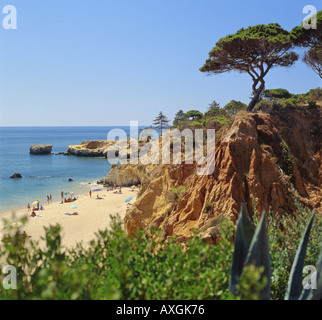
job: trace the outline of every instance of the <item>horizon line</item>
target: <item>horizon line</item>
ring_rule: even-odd
[[[128,125],[69,125],[71,126],[65,125],[57,125],[39,126],[35,126],[29,125],[31,126],[23,125],[24,126],[20,125],[4,126],[0,126],[0,128],[15,128],[19,127],[32,128],[38,127],[36,128],[54,127],[125,127],[130,126],[130,124]],[[149,127],[145,125],[139,125],[139,127],[143,126],[145,127]]]

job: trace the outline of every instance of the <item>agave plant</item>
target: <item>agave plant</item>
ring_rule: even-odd
[[[270,287],[271,289],[271,264],[267,231],[266,224],[266,212],[264,211],[256,231],[242,203],[240,215],[237,222],[237,227],[235,237],[235,243],[231,270],[230,287],[231,293],[235,295],[237,292],[239,281],[246,266],[254,265],[258,268],[262,268],[263,272],[262,277],[265,277],[267,280],[266,284],[259,293],[259,298],[263,300],[269,300],[271,296]],[[316,281],[317,285],[316,289],[306,289],[302,287],[302,276],[309,238],[315,215],[314,211],[303,235],[294,260],[290,274],[287,289],[285,295],[285,300],[318,300],[322,299],[322,246],[320,252],[320,257],[317,266]]]

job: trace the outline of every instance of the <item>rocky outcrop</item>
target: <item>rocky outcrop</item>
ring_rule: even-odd
[[[77,145],[70,145],[66,153],[70,155],[80,156],[85,157],[107,157],[108,150],[115,151],[115,154],[121,158],[129,158],[131,153],[129,145],[130,141],[130,137],[129,139],[113,141],[102,140],[90,141],[85,141]],[[118,145],[119,147],[115,147],[116,142]],[[121,150],[120,152],[119,149],[120,146]],[[133,150],[137,150],[134,147]],[[124,153],[122,150],[124,148]]]
[[[146,166],[142,164],[136,165],[119,165],[113,164],[111,167],[110,173],[102,180],[102,184],[111,186],[115,184],[119,186],[127,187],[135,185],[145,185],[149,183],[152,176],[156,175],[162,167],[158,166],[150,165]]]
[[[9,177],[12,179],[21,179],[22,177],[23,176],[19,173],[15,173],[11,176]]]
[[[47,154],[51,154],[53,145],[33,145],[31,146],[30,147],[30,153],[33,154],[40,155]]]
[[[109,179],[125,183],[132,175],[141,186],[136,202],[128,209],[124,221],[127,232],[130,236],[140,227],[146,228],[155,227],[163,229],[168,236],[175,235],[180,241],[184,241],[191,236],[191,230],[195,228],[199,229],[203,238],[211,243],[216,243],[219,222],[223,216],[235,222],[238,217],[241,203],[244,202],[251,215],[255,212],[260,213],[264,210],[270,210],[274,214],[293,214],[296,210],[294,194],[301,203],[322,214],[322,155],[321,108],[301,108],[290,111],[285,110],[270,114],[260,113],[255,114],[243,112],[238,115],[229,128],[216,143],[215,162],[215,172],[209,176],[196,176],[196,164],[188,165],[156,165],[144,166],[124,165],[112,168]]]
[[[114,144],[116,142],[112,141],[98,140],[96,141],[85,141],[78,145],[70,145],[68,148],[67,153],[70,155],[80,156],[87,157],[106,157],[107,152],[108,148]]]

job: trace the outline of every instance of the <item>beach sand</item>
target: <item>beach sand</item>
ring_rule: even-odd
[[[92,192],[92,197],[90,198],[89,193],[81,194],[78,200],[70,203],[59,204],[61,202],[55,202],[48,204],[42,203],[45,209],[41,211],[35,211],[38,217],[30,217],[21,229],[21,231],[25,231],[32,240],[40,241],[41,247],[46,243],[40,239],[45,235],[44,227],[59,224],[62,226],[62,245],[66,248],[73,248],[77,243],[82,242],[85,247],[89,242],[95,238],[95,233],[99,230],[106,230],[110,225],[110,215],[114,215],[119,214],[122,220],[128,207],[124,200],[132,195],[133,198],[130,203],[135,201],[138,189],[133,189],[136,191],[131,191],[131,188],[122,188],[122,194],[114,194],[113,191],[107,191],[105,188],[98,192]],[[3,222],[3,218],[12,221],[12,212],[6,212],[1,214],[0,232],[1,239],[6,229]],[[30,216],[30,212],[26,209],[20,209],[15,211],[15,217],[14,222],[19,222],[22,217],[27,215]],[[65,213],[71,214],[76,211],[79,215],[66,215]],[[72,206],[77,206],[76,209],[69,208]],[[97,194],[103,199],[97,199]]]

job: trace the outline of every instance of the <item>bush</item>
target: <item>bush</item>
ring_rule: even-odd
[[[282,106],[277,102],[270,101],[268,100],[263,99],[258,103],[256,104],[255,109],[257,111],[261,110],[261,111],[265,112],[269,112],[273,110],[277,110],[282,108]]]
[[[161,231],[153,231],[151,235],[143,231],[138,232],[136,238],[130,238],[125,235],[120,218],[113,218],[111,230],[100,231],[86,250],[80,243],[75,249],[64,252],[61,246],[60,226],[52,226],[46,229],[46,247],[42,248],[36,243],[17,234],[7,238],[7,241],[1,244],[0,257],[17,268],[17,276],[18,282],[16,290],[5,290],[0,285],[0,299],[136,299],[226,299],[231,297],[228,288],[232,249],[231,239],[233,230],[232,224],[226,221],[222,228],[219,246],[212,246],[202,241],[197,234],[187,242],[185,251],[181,244],[177,242],[175,238],[165,240]]]
[[[304,208],[296,201],[296,203],[298,210],[294,215],[290,216],[274,217],[271,214],[268,219],[268,234],[269,238],[272,263],[272,285],[271,289],[272,299],[277,300],[283,300],[287,286],[290,272],[293,263],[297,248],[300,242],[307,223],[312,215],[312,211]],[[322,240],[322,217],[316,216],[312,229],[305,262],[305,265],[316,265],[319,259],[320,247]]]
[[[230,119],[228,117],[222,116],[213,116],[215,117],[204,118],[202,122],[202,125],[205,127],[211,123],[213,124],[213,126],[214,128],[217,123],[219,127],[220,127],[224,126],[230,123]]]
[[[61,229],[58,225],[46,228],[45,247],[18,233],[6,235],[0,246],[0,260],[16,267],[18,281],[16,290],[5,290],[0,284],[0,299],[60,299],[64,300],[113,299],[170,300],[241,299],[259,299],[257,292],[266,286],[267,280],[262,276],[263,270],[250,266],[244,273],[240,283],[240,295],[236,297],[229,292],[229,281],[232,262],[234,225],[229,221],[222,219],[218,246],[214,246],[202,241],[197,232],[183,246],[173,237],[167,239],[162,231],[152,229],[150,233],[140,230],[133,239],[125,235],[120,217],[112,217],[111,230],[99,231],[86,249],[79,243],[75,249],[63,250],[61,243]],[[284,299],[288,278],[297,248],[311,212],[303,208],[297,203],[299,210],[292,216],[277,217],[272,215],[268,216],[268,234],[272,265],[271,292],[273,299]],[[312,229],[305,262],[308,265],[316,265],[318,259],[322,237],[322,220],[317,216]]]
[[[283,139],[281,143],[283,158],[287,168],[287,173],[290,177],[293,181],[294,179],[294,172],[293,161],[290,149],[286,142]]]
[[[269,89],[264,91],[263,96],[265,98],[271,101],[278,99],[286,99],[291,98],[292,94],[290,94],[288,90],[280,88],[276,89]]]
[[[235,236],[235,245],[231,275],[230,288],[232,293],[237,294],[244,299],[276,299],[283,300],[322,299],[322,283],[321,279],[322,265],[322,219],[313,212],[303,209],[295,199],[298,210],[293,216],[285,216],[279,217],[263,213],[259,222],[255,213],[253,224],[243,206],[237,224],[237,228]],[[303,290],[303,269],[306,264],[316,266],[317,272],[317,285],[316,290]]]

